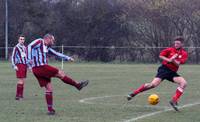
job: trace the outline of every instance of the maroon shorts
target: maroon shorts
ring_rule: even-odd
[[[18,69],[16,72],[16,77],[19,78],[26,78],[27,74],[27,65],[25,64],[17,64],[15,65],[19,68]]]
[[[33,73],[37,79],[39,83],[40,87],[44,87],[45,86],[50,82],[51,82],[51,78],[54,77],[55,77],[59,70],[57,68],[47,65],[42,65],[44,66],[33,67],[32,69]]]

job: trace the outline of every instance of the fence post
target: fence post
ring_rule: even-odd
[[[61,68],[63,71],[63,64],[64,62],[62,58]],[[62,43],[62,55],[64,52],[64,47]]]

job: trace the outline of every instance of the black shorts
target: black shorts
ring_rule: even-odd
[[[161,65],[158,69],[156,77],[159,78],[161,78],[163,80],[167,79],[168,80],[174,82],[173,78],[175,77],[179,77],[181,76],[167,67],[163,65]]]

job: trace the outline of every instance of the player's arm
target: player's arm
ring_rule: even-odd
[[[34,44],[30,43],[27,47],[27,65],[31,66],[32,62],[32,45]]]
[[[17,51],[16,47],[14,47],[13,50],[11,58],[12,66],[15,70],[19,70],[18,69],[16,65],[16,61],[15,58]]]
[[[168,58],[168,56],[170,52],[169,48],[165,48],[167,49],[162,50],[159,56],[159,58],[170,63],[173,61],[171,60],[175,60],[173,59],[177,57],[173,56],[175,57],[172,56],[171,58]]]
[[[181,64],[184,64],[188,58],[188,54],[186,53],[183,54],[181,59],[175,59],[174,58],[173,63],[178,66]]]
[[[50,54],[51,54],[58,57],[67,61],[74,61],[74,59],[73,58],[58,52],[51,48],[48,48]]]
[[[26,63],[28,67],[29,70],[32,70],[31,64],[29,60],[28,59],[28,46],[24,48],[26,48],[25,54],[26,52],[26,56],[27,62]]]
[[[164,56],[159,56],[159,58],[170,63],[171,62],[173,61],[171,59]]]
[[[172,59],[172,63],[173,63],[177,66],[181,65],[180,64],[180,61],[174,59],[173,61]]]

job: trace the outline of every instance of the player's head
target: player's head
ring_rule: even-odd
[[[178,36],[174,38],[174,46],[177,50],[178,49],[182,48],[184,40],[185,39],[181,36]]]
[[[45,45],[50,46],[54,44],[55,43],[55,39],[53,35],[51,34],[46,34],[46,36],[45,34],[43,38],[45,42]]]
[[[20,44],[24,44],[25,40],[25,36],[21,34],[22,35],[19,35],[18,41]]]

